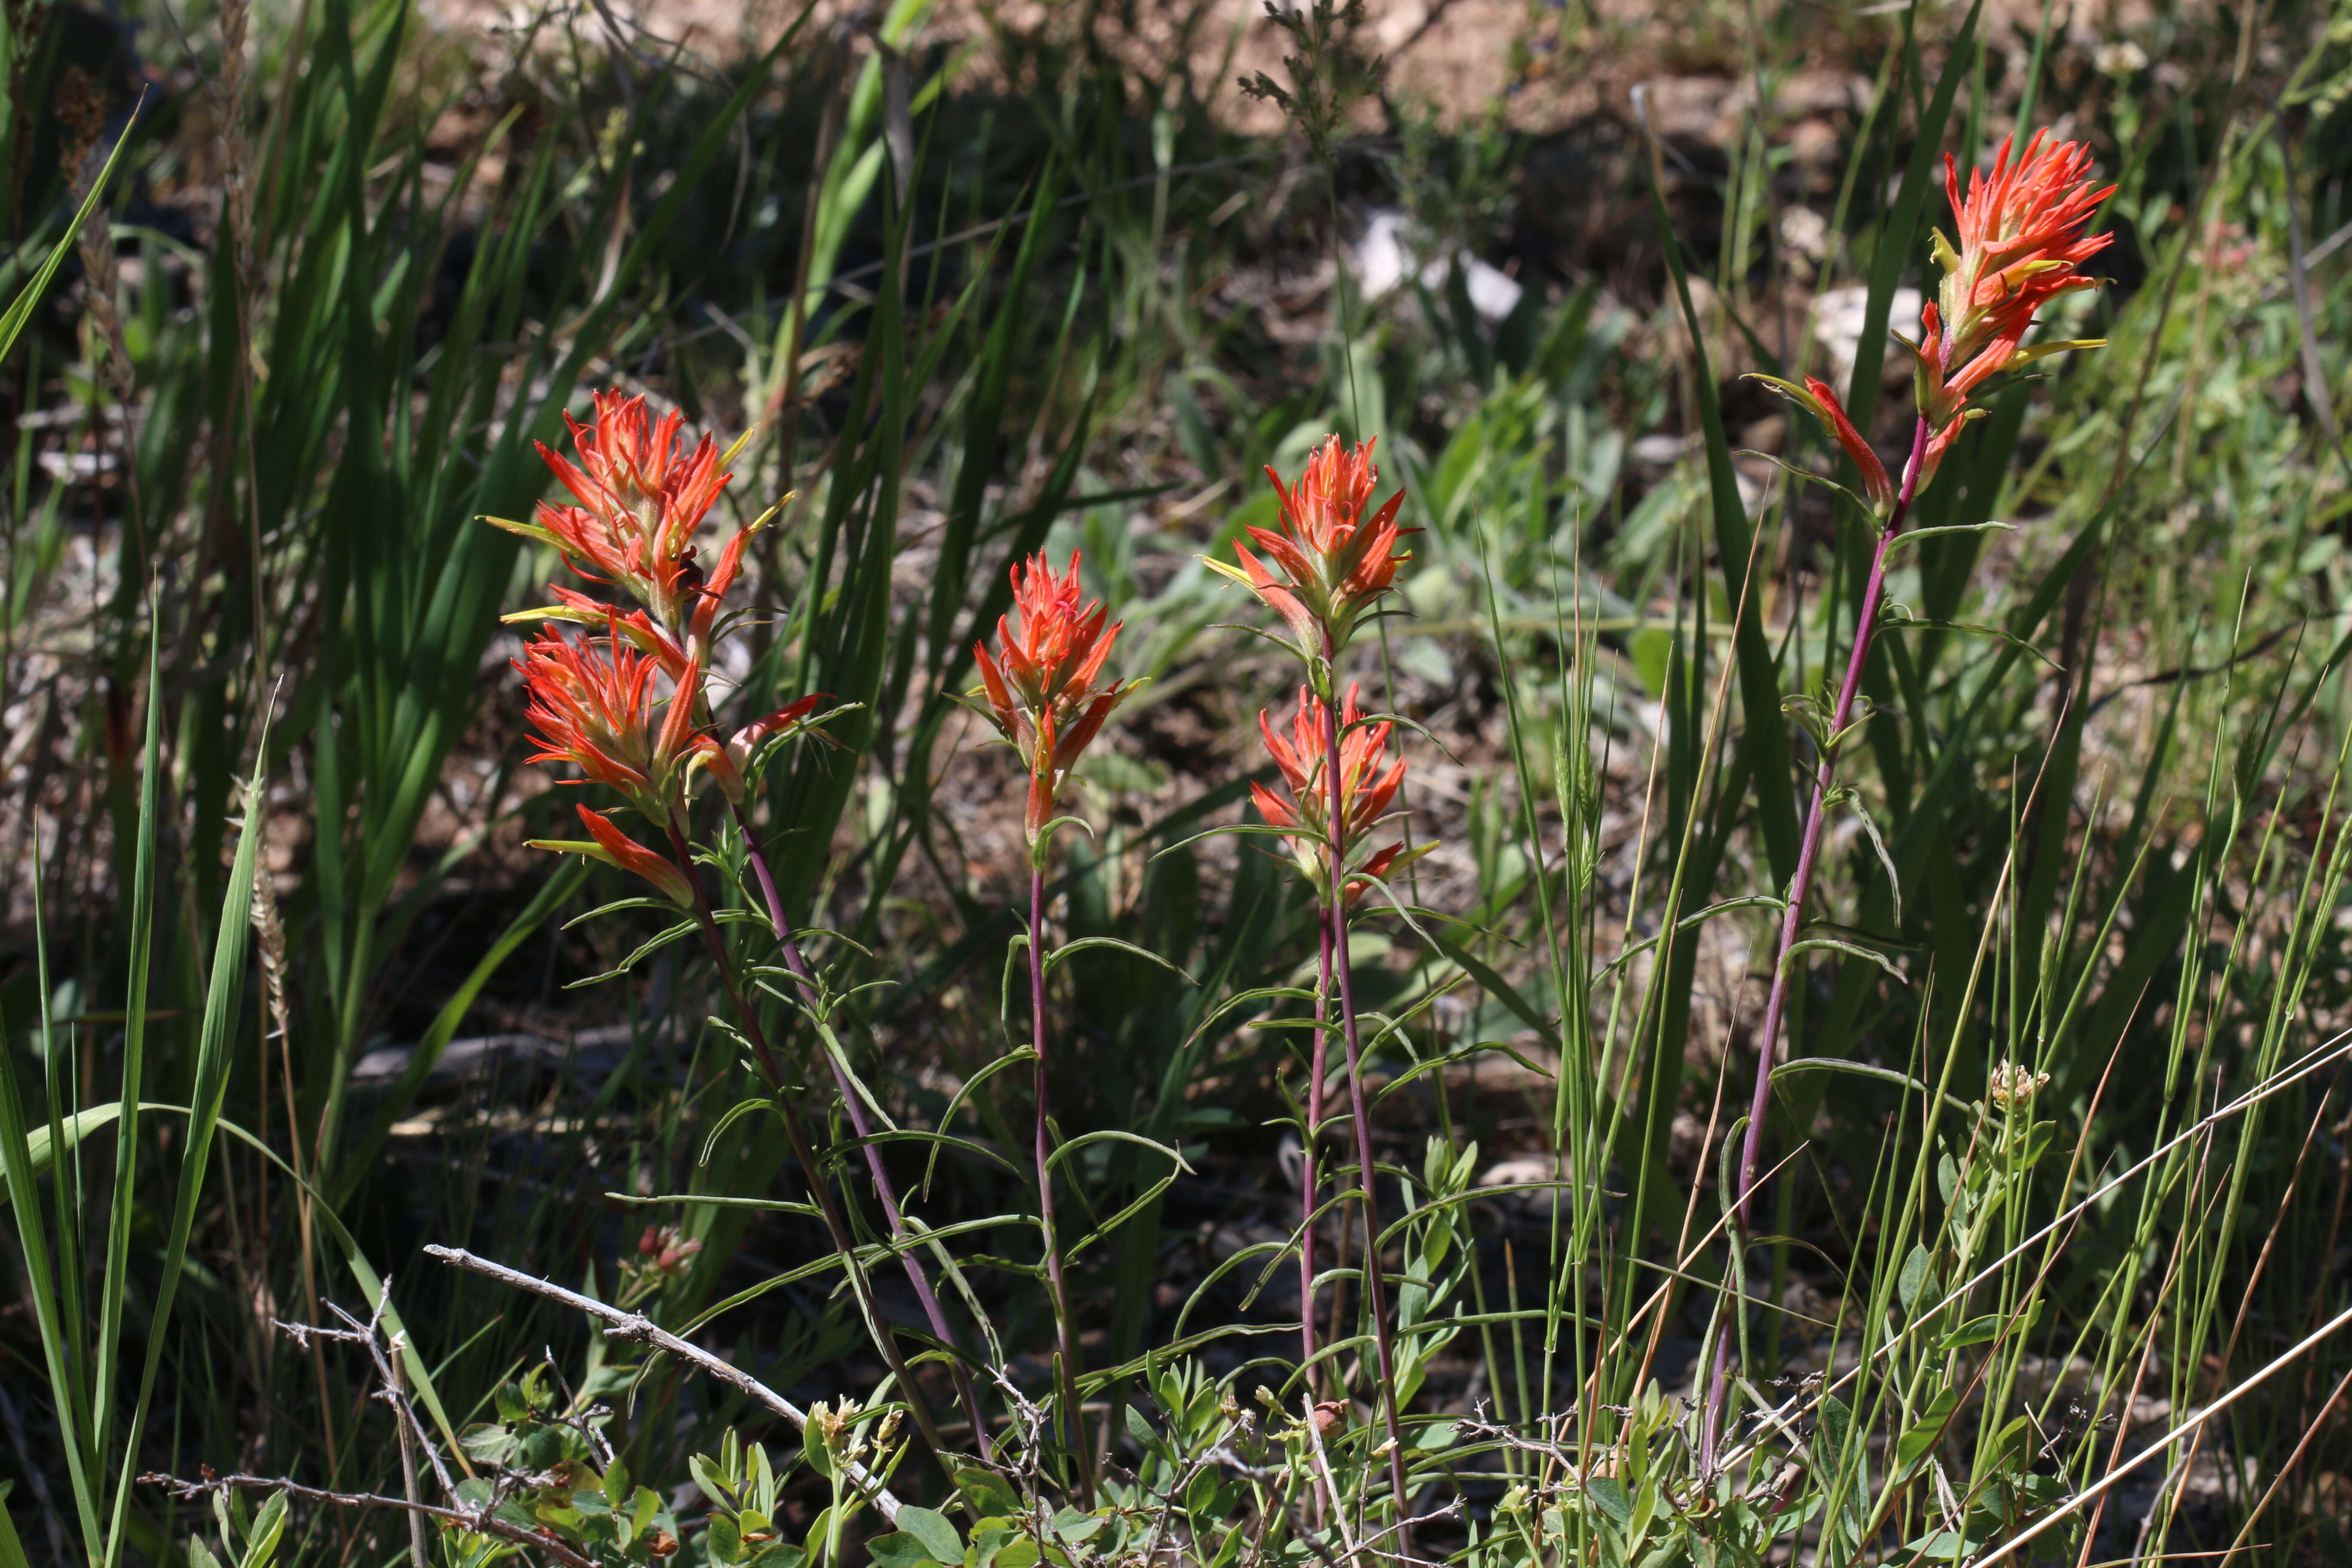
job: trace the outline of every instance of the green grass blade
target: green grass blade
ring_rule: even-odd
[[[8,1493],[13,1489],[13,1483],[0,1483],[0,1568],[31,1568],[21,1542],[8,1515],[5,1505]]]
[[[48,1114],[48,1143],[53,1151],[63,1148],[65,1117],[76,1091],[67,1067],[62,1063],[51,1016],[54,995],[47,942],[44,856],[37,830],[34,836],[31,887],[35,928],[36,977]],[[64,1324],[86,1322],[84,1215],[78,1159],[72,1181],[61,1175],[52,1185],[58,1311]],[[95,1475],[98,1456],[90,1445],[94,1436],[89,1368],[83,1356],[69,1358],[68,1381],[54,1386],[54,1396],[71,1405],[70,1420],[64,1427],[83,1447],[81,1461],[87,1472]]]
[[[1791,779],[1780,689],[1750,577],[1758,564],[1756,542],[1739,494],[1718,395],[1675,234],[1652,165],[1644,163],[1650,174],[1650,195],[1672,285],[1691,338],[1692,395],[1702,421],[1716,546],[1727,593],[1737,610],[1734,637],[1745,731],[1742,750],[1751,752],[1759,822],[1775,885],[1787,882],[1797,868],[1800,826],[1796,792]],[[1710,889],[1702,882],[1693,892],[1704,896]]]
[[[205,1009],[201,1023],[188,1128],[183,1144],[178,1190],[147,1335],[147,1350],[136,1403],[127,1434],[107,1544],[108,1568],[121,1562],[126,1521],[144,1423],[168,1337],[169,1325],[229,1077],[245,994],[255,868],[265,812],[258,776],[248,787],[246,815],[222,901]],[[268,727],[265,721],[256,755],[267,757]]]
[[[0,1169],[11,1194],[25,1200],[13,1203],[26,1272],[26,1285],[40,1335],[43,1355],[55,1399],[59,1432],[89,1558],[96,1562],[103,1553],[103,1539],[86,1431],[80,1429],[76,1403],[70,1394],[76,1381],[73,1366],[80,1352],[61,1313],[37,1185],[38,1166],[27,1135],[13,1058],[0,1050]]]
[[[91,1447],[94,1458],[107,1453],[119,1413],[122,1321],[127,1293],[138,1146],[137,1104],[142,1085],[154,910],[154,868],[161,751],[160,615],[151,611],[145,730],[135,832],[136,837],[121,1092],[118,1099],[131,1108],[118,1130],[116,1184],[110,1214],[93,1383],[94,1411]]]
[[[112,174],[137,125],[137,113],[135,110],[81,205],[37,272],[0,318],[0,360],[4,360],[33,314],[63,260],[72,249],[81,227],[100,204]]]

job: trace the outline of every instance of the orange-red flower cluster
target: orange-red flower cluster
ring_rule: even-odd
[[[689,452],[683,449],[683,416],[674,410],[650,424],[644,399],[609,391],[595,394],[593,416],[585,426],[565,416],[581,461],[576,464],[541,443],[539,453],[577,503],[541,502],[530,525],[492,519],[497,525],[550,545],[584,579],[613,584],[646,607],[660,626],[679,636],[706,591],[692,538],[731,476],[720,470],[722,454],[706,434]]]
[[[992,720],[1021,758],[1030,781],[1024,824],[1034,852],[1049,820],[1059,784],[1113,710],[1133,690],[1133,683],[1102,682],[1103,668],[1122,626],[1105,626],[1107,609],[1100,602],[1086,605],[1079,574],[1080,554],[1074,550],[1066,574],[1056,575],[1043,552],[1011,568],[1017,629],[1010,617],[999,617],[999,653],[992,656],[983,641],[973,647]]]
[[[1973,169],[1964,199],[1955,162],[1947,156],[1947,192],[1957,216],[1958,251],[1939,229],[1933,253],[1945,272],[1937,300],[1924,307],[1915,376],[1919,409],[1929,422],[1930,438],[1920,484],[1924,486],[1968,419],[1982,413],[1967,407],[1968,393],[1995,373],[2015,370],[2041,356],[2101,344],[2097,339],[2021,346],[2038,309],[2061,294],[2095,287],[2096,280],[2077,269],[2113,242],[2112,233],[2084,236],[2084,226],[2115,186],[2093,189],[2088,146],[2072,142],[2045,146],[2046,132],[2038,132],[2012,165],[2011,139],[2004,140],[1990,174]]]
[[[1250,789],[1259,814],[1291,844],[1294,860],[1326,906],[1330,897],[1329,858],[1328,709],[1307,687],[1302,686],[1288,740],[1276,732],[1262,710],[1259,725],[1267,752],[1282,774],[1288,799],[1253,781]],[[1402,755],[1389,756],[1391,721],[1364,722],[1356,686],[1350,685],[1340,713],[1340,775],[1342,864],[1347,875],[1344,899],[1352,906],[1369,884],[1366,878],[1381,878],[1434,846],[1423,845],[1409,852],[1402,839],[1365,856],[1364,844],[1389,814],[1407,768]]]
[[[686,452],[676,411],[650,423],[643,398],[599,392],[589,426],[569,421],[581,461],[575,464],[541,445],[541,455],[580,504],[541,504],[533,524],[488,521],[554,548],[574,573],[620,590],[643,607],[626,610],[551,584],[555,604],[505,618],[551,623],[529,641],[515,666],[525,680],[538,762],[565,762],[615,791],[664,834],[683,839],[691,774],[705,770],[739,805],[748,797],[748,773],[763,744],[796,730],[816,706],[817,697],[801,699],[721,740],[715,736],[707,679],[722,599],[740,574],[743,546],[759,523],[734,534],[706,577],[697,559],[694,534],[730,477],[709,436]],[[636,845],[606,817],[581,806],[591,840],[539,841],[541,847],[586,855],[644,877],[681,905],[693,903],[692,879],[674,858]],[[594,627],[599,634],[570,639],[558,627],[564,623]]]
[[[1248,527],[1246,532],[1281,574],[1236,541],[1237,568],[1209,558],[1207,565],[1247,587],[1288,624],[1302,658],[1335,658],[1349,641],[1359,619],[1392,587],[1397,568],[1412,557],[1395,547],[1409,531],[1397,527],[1402,490],[1369,516],[1365,515],[1379,479],[1371,441],[1348,450],[1334,434],[1312,453],[1297,484],[1287,490],[1270,466],[1266,470],[1280,500],[1280,530]]]
[[[656,694],[658,661],[635,650],[620,634],[616,614],[607,637],[571,639],[552,628],[531,639],[515,666],[525,680],[534,741],[540,748],[527,762],[569,762],[591,780],[613,787],[647,816],[662,819],[701,736],[693,729],[691,706],[672,697],[664,704]]]
[[[2040,308],[2062,294],[2096,286],[2079,268],[2112,243],[2112,234],[2084,236],[2083,228],[2114,187],[2092,188],[2088,147],[2074,142],[2045,145],[2046,132],[2037,133],[2013,163],[2011,140],[2004,140],[1990,174],[1973,170],[1964,196],[1954,161],[1947,157],[1947,192],[1957,218],[1958,247],[1937,229],[1931,252],[1945,272],[1937,298],[1922,310],[1922,340],[1914,348],[1916,405],[1928,429],[1919,473],[1906,478],[1909,495],[1925,489],[1966,424],[1985,411],[1969,406],[1969,394],[1995,374],[2016,370],[2045,355],[2102,345],[2103,340],[2074,340],[2023,346]],[[1852,458],[1864,479],[1865,503],[1884,522],[1898,502],[1896,488],[1877,455],[1853,425],[1829,384],[1809,376],[1802,386],[1776,377],[1756,375],[1816,416]]]

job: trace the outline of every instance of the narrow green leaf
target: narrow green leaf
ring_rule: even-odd
[[[39,303],[65,257],[72,250],[80,229],[99,205],[123,152],[137,126],[139,108],[135,106],[131,116],[84,200],[35,275],[0,317],[0,361],[4,361]]]
[[[1920,1418],[1899,1437],[1895,1448],[1895,1468],[1898,1477],[1906,1474],[1940,1442],[1958,1407],[1958,1390],[1948,1387],[1937,1394]]]
[[[142,743],[132,887],[129,914],[131,925],[121,1098],[125,1109],[118,1136],[116,1189],[110,1215],[92,1389],[95,1405],[90,1448],[92,1465],[102,1465],[120,1415],[121,1364],[139,1142],[138,1110],[142,1087],[154,907],[154,858],[161,762],[160,613],[151,602],[145,732]],[[110,1532],[104,1553],[109,1558],[117,1546]]]
[[[1066,957],[1080,952],[1096,949],[1114,950],[1147,960],[1183,978],[1190,984],[1197,985],[1198,982],[1181,967],[1161,955],[1125,941],[1107,936],[1090,936],[1076,939],[1046,952],[1045,962],[1048,971]]]
[[[116,1491],[107,1546],[109,1568],[121,1560],[124,1533],[146,1414],[169,1337],[167,1332],[225,1096],[247,987],[247,963],[256,861],[265,811],[257,805],[258,778],[248,785],[248,801],[219,914],[214,956],[201,1025],[188,1125],[183,1142],[178,1190],[146,1336],[147,1351]],[[265,718],[256,758],[267,758],[269,727]],[[160,692],[151,686],[151,720]]]

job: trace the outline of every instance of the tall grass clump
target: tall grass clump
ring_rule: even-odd
[[[394,0],[173,14],[15,5],[5,26],[5,707],[0,1191],[0,1562],[1021,1565],[2324,1563],[2344,1552],[2352,967],[2344,951],[2343,326],[2343,40],[2320,11],[2158,12],[2128,37],[2053,12],[1675,12],[1673,35],[1559,12],[1528,21],[1492,113],[1418,101],[1416,62],[1455,37],[1326,1],[1225,34],[1212,14],[964,18],[925,4],[746,18],[742,37],[664,37],[665,13],[534,11],[480,33]],[[1612,105],[1529,130],[1552,92]]]

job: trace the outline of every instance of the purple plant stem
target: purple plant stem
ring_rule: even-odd
[[[1027,929],[1032,995],[1034,1118],[1034,1150],[1043,1245],[1055,1317],[1064,1404],[1067,1411],[1071,1441],[1078,1460],[1082,1492],[1088,1507],[1092,1504],[1091,1466],[1077,1389],[1078,1362],[1054,1213],[1048,1143],[1048,1093],[1045,968],[1042,948],[1045,876],[1041,844],[1034,852]]]
[[[865,1161],[909,1281],[933,1332],[943,1347],[957,1344],[941,1304],[914,1249],[893,1184],[878,1147],[871,1142],[871,1124],[861,1098],[840,1062],[827,1049],[826,1058],[849,1121],[863,1147]],[[730,803],[783,957],[813,1020],[821,1016],[819,992],[811,970],[798,946],[793,927],[787,922],[762,844],[742,805]],[[993,1456],[988,1427],[968,1367],[950,1356],[951,1375],[973,1429],[975,1444],[983,1459]]]
[[[1314,1314],[1316,1294],[1315,1246],[1318,1203],[1318,1146],[1323,1116],[1328,1058],[1328,1037],[1325,1022],[1332,980],[1334,940],[1328,910],[1318,910],[1319,960],[1302,1154],[1300,1262],[1302,1369],[1307,1373],[1303,1396],[1311,1420],[1318,1380],[1314,1363],[1317,1348]]]
[[[1318,1216],[1319,1183],[1317,1152],[1324,1110],[1328,1057],[1327,1016],[1331,987],[1333,937],[1328,910],[1318,909],[1319,959],[1310,1057],[1310,1073],[1302,1143],[1300,1262],[1302,1370],[1301,1418],[1313,1426],[1320,1378],[1317,1370],[1315,1236]],[[1314,1477],[1312,1521],[1318,1529],[1326,1514],[1339,1506],[1319,1469]]]
[[[1798,939],[1826,826],[1827,796],[1832,786],[1837,753],[1834,742],[1818,756],[1813,793],[1776,949],[1773,976],[1758,1044],[1758,1063],[1738,1175],[1733,1246],[1745,1246],[1757,1186],[1776,1049],[1785,1013],[1792,968],[1788,956]],[[1930,426],[1924,414],[1916,421],[1910,456],[1895,508],[1878,540],[1858,615],[1846,673],[1826,732],[1833,741],[1849,724],[1874,639],[1889,550],[1904,526],[1924,462]],[[1717,1338],[1701,1444],[1701,1474],[1713,1473],[1727,1398],[1729,1344],[1738,1325],[1727,1320]]]
[[[1324,704],[1328,790],[1328,903],[1326,929],[1338,989],[1364,1216],[1366,1305],[1372,1320],[1381,1380],[1381,1403],[1389,1436],[1389,1468],[1397,1512],[1398,1556],[1412,1556],[1403,1454],[1404,1444],[1398,1407],[1393,1347],[1387,1319],[1376,1187],[1376,1172],[1368,1110],[1362,1086],[1359,1021],[1352,991],[1352,968],[1347,949],[1345,795],[1341,773],[1342,753],[1335,653],[1327,638],[1327,667],[1333,670],[1331,700]]]
[[[676,862],[687,878],[695,898],[694,915],[719,975],[784,1126],[803,1176],[819,1207],[834,1246],[851,1279],[863,1306],[866,1288],[847,1226],[802,1122],[797,1099],[787,1089],[755,1011],[741,990],[681,823],[674,819],[666,825]],[[887,1325],[875,1319],[869,1323],[878,1348],[901,1386],[908,1408],[926,1444],[945,1464],[947,1452],[925,1401]]]

